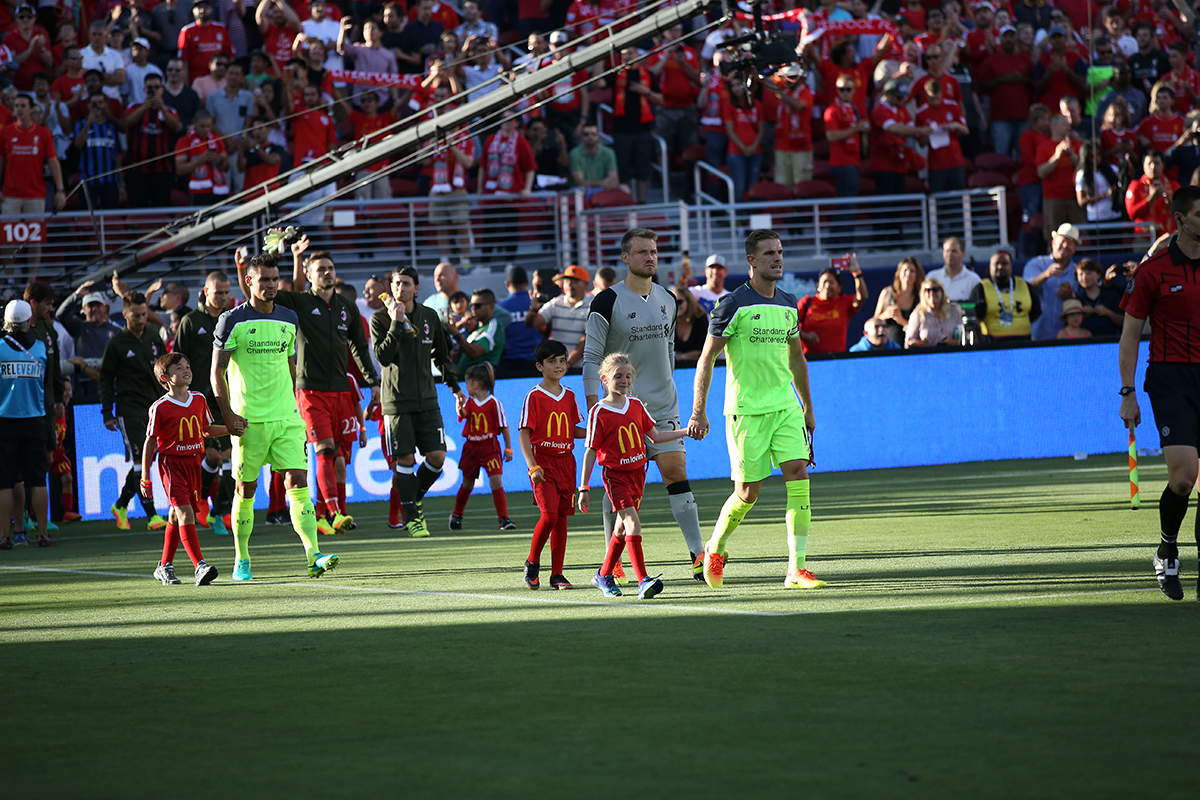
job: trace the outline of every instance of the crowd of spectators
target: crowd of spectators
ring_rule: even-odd
[[[730,174],[739,200],[762,178],[809,196],[954,190],[966,187],[968,174],[988,175],[1018,191],[1025,224],[1022,256],[1040,253],[1059,225],[1124,219],[1170,228],[1167,206],[1173,189],[1194,179],[1200,158],[1200,73],[1193,69],[1198,18],[1184,0],[1118,0],[1112,5],[949,0],[780,1],[767,25],[799,42],[800,61],[749,85],[717,68],[730,55],[723,42],[744,33],[749,22],[739,17],[709,32],[700,16],[545,89],[517,120],[420,165],[415,191],[436,198],[438,218],[451,226],[461,218],[465,194],[524,197],[534,190],[582,187],[590,194],[622,188],[636,201],[645,201],[655,132],[667,142],[673,164],[702,159]],[[436,101],[461,94],[471,100],[496,88],[493,78],[556,63],[583,36],[639,6],[632,0],[526,2],[517,0],[291,3],[285,0],[102,0],[73,5],[0,7],[4,91],[0,124],[43,128],[52,145],[38,148],[36,165],[28,147],[6,154],[5,210],[25,214],[39,198],[47,210],[66,201],[58,190],[86,179],[91,207],[203,204],[271,180],[290,167],[319,161],[341,141],[377,135],[393,123],[425,118]],[[611,107],[612,148],[601,144],[594,122],[600,101]],[[360,187],[358,198],[390,197],[389,180]],[[494,222],[501,233],[517,224],[509,208],[498,202]],[[595,84],[589,78],[622,65]],[[442,256],[455,256],[447,239]]]

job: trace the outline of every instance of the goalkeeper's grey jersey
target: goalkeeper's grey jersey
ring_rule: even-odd
[[[586,395],[604,396],[599,379],[599,366],[605,356],[618,351],[627,353],[636,372],[632,394],[640,399],[650,415],[659,422],[679,417],[678,397],[673,377],[675,355],[674,348],[676,313],[676,299],[668,289],[653,283],[649,296],[644,297],[631,290],[623,280],[593,297],[587,324],[583,363],[584,386]]]

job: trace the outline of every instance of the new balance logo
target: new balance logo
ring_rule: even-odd
[[[635,319],[637,315],[636,312],[632,312],[628,314],[628,319]]]
[[[320,315],[320,310],[317,308],[313,308],[311,312],[314,315]]]
[[[760,320],[761,318],[761,314],[755,314],[752,318],[752,320]]]

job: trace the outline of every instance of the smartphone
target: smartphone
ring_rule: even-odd
[[[831,267],[838,271],[848,270],[850,267],[850,258],[845,256],[841,256],[839,257],[832,257],[830,260]]]

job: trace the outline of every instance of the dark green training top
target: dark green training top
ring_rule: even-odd
[[[304,292],[279,291],[274,299],[277,304],[295,311],[298,319],[297,370],[297,389],[333,392],[349,390],[347,375],[348,360],[347,345],[369,386],[378,386],[380,382],[368,350],[369,344],[363,331],[361,316],[356,304],[335,292],[329,305],[312,290]]]
[[[211,317],[203,306],[185,315],[177,331],[173,350],[186,356],[189,360],[193,375],[191,390],[205,395],[209,402],[210,410],[218,411],[213,404],[215,397],[211,389],[210,375],[213,352],[213,339],[220,315]]]
[[[385,415],[417,412],[438,409],[437,393],[431,367],[435,361],[442,375],[442,381],[456,394],[459,388],[441,320],[436,312],[416,302],[404,325],[392,320],[386,308],[376,312],[371,319],[371,336],[376,357],[383,368],[381,399],[382,410]]]

